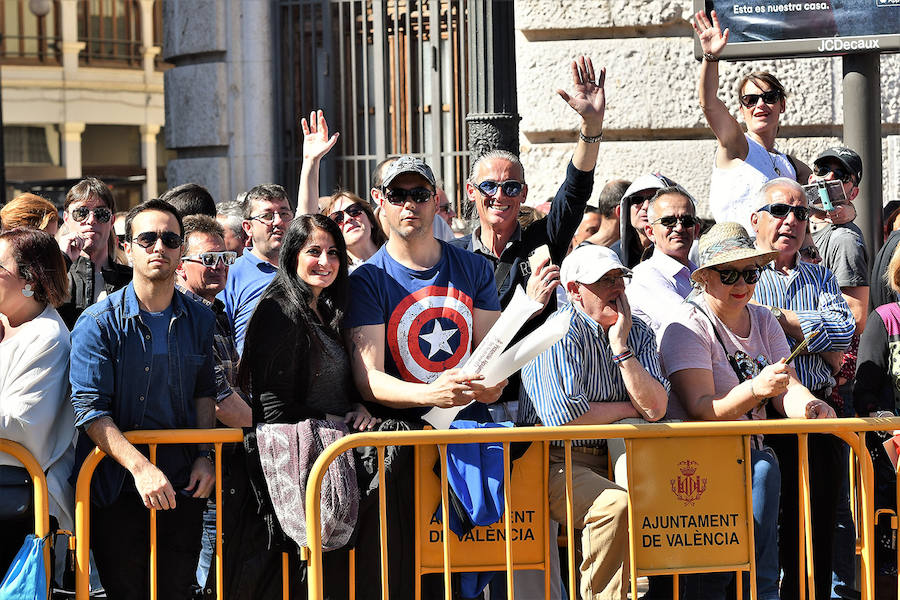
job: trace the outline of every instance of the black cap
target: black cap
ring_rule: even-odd
[[[836,160],[840,163],[851,173],[856,177],[856,185],[858,185],[862,177],[862,163],[861,159],[857,153],[851,149],[844,147],[834,147],[826,150],[815,159],[814,165],[827,158],[831,158]]]

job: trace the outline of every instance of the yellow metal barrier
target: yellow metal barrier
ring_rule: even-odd
[[[239,443],[244,440],[241,429],[202,429],[143,431],[131,431],[124,434],[130,443],[137,445],[149,445],[150,459],[155,465],[156,447],[160,444],[188,444],[207,443],[214,444],[216,452],[215,469],[216,482],[215,489],[217,508],[222,506],[222,477],[221,452],[223,443]],[[105,453],[96,447],[82,465],[76,484],[75,525],[76,547],[76,600],[88,600],[90,591],[89,572],[90,530],[90,490],[93,473]],[[157,576],[156,509],[150,509],[150,600],[157,600]],[[224,599],[222,539],[221,532],[222,509],[216,512],[216,582],[217,598]],[[46,506],[46,484],[44,490],[44,506]]]
[[[345,437],[326,448],[313,466],[309,476],[306,503],[307,533],[309,545],[308,586],[310,600],[323,598],[321,534],[320,527],[321,482],[330,463],[342,453],[353,448],[368,446],[377,447],[379,463],[384,465],[384,449],[388,446],[438,447],[442,459],[441,476],[441,496],[444,508],[444,522],[447,523],[446,445],[454,443],[503,442],[506,449],[511,442],[545,442],[561,440],[565,443],[565,452],[568,526],[569,584],[570,597],[575,599],[572,517],[571,446],[572,440],[619,438],[629,440],[661,438],[689,438],[757,435],[798,434],[799,453],[800,521],[802,529],[799,533],[801,552],[801,578],[811,580],[813,575],[809,521],[810,501],[809,497],[807,436],[811,433],[825,433],[835,435],[848,444],[857,459],[858,470],[855,475],[858,485],[855,497],[859,506],[858,522],[860,535],[861,589],[863,600],[874,600],[874,530],[873,469],[871,459],[865,445],[865,432],[900,429],[900,418],[868,418],[862,419],[792,420],[676,423],[656,424],[491,429],[456,431],[415,431],[391,433],[361,433]],[[382,563],[382,598],[389,598],[386,556],[387,537],[385,515],[384,468],[379,468],[379,505]],[[444,544],[444,575],[453,570],[449,546]],[[507,543],[506,567],[509,574],[513,561]],[[506,463],[504,484],[510,490],[510,472]],[[449,577],[445,577],[445,597],[450,598]],[[509,597],[513,598],[511,582],[508,586]],[[691,572],[672,568],[670,572]],[[756,575],[752,569],[751,582]]]
[[[35,525],[34,529],[36,537],[42,538],[50,534],[49,515],[49,500],[47,483],[45,475],[41,466],[31,453],[25,447],[18,443],[10,440],[0,438],[0,452],[8,454],[20,461],[28,472],[33,482],[33,502]],[[45,570],[47,575],[48,593],[49,597],[49,585],[51,580],[49,544],[44,544],[44,552]],[[1,580],[4,573],[0,573]]]

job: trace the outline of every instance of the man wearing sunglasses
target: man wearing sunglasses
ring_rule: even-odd
[[[826,267],[799,261],[799,250],[803,243],[810,213],[803,188],[792,179],[778,178],[764,184],[757,195],[758,211],[751,216],[758,248],[779,253],[775,261],[764,269],[754,292],[753,301],[769,307],[781,326],[791,345],[795,346],[816,331],[821,332],[810,342],[806,351],[796,358],[795,367],[799,380],[818,398],[832,404],[832,389],[836,384],[831,367],[822,354],[828,352],[842,352],[849,347],[855,328],[854,316],[842,295],[835,276]],[[832,548],[840,486],[841,442],[832,436],[812,433],[809,437],[810,490],[813,510],[811,515],[816,596],[826,598],[831,594]],[[784,574],[782,585],[783,598],[794,598],[798,588],[798,549],[796,533],[798,529],[797,440],[791,436],[767,436],[766,441],[775,451],[779,459],[782,475],[781,489],[783,513],[779,531],[781,564]],[[840,406],[833,406],[840,415]]]
[[[653,173],[639,176],[633,183],[628,186],[620,200],[620,239],[610,247],[615,251],[626,266],[633,268],[643,260],[648,252],[652,252],[652,243],[646,232],[646,228],[649,224],[648,215],[649,200],[662,188],[678,186],[675,182],[661,173]]]
[[[111,598],[143,597],[149,583],[149,545],[136,542],[123,553],[121,540],[149,540],[149,509],[157,509],[157,529],[162,545],[158,557],[159,596],[166,598],[189,598],[200,549],[202,512],[215,480],[214,456],[210,445],[160,445],[155,465],[149,460],[146,447],[135,447],[121,433],[128,430],[206,428],[214,426],[215,376],[213,358],[214,313],[175,290],[175,272],[181,260],[183,223],[176,209],[163,201],[153,199],[130,210],[126,222],[126,251],[135,266],[133,282],[87,309],[73,328],[70,379],[76,424],[81,430],[76,447],[75,473],[96,443],[112,460],[103,460],[92,479],[91,545],[101,579]]]
[[[282,241],[294,214],[285,191],[281,186],[274,184],[262,184],[251,189],[244,198],[242,205],[244,230],[252,242],[252,248],[241,255],[230,269],[225,288],[217,295],[223,302],[232,325],[238,352],[242,354],[245,331],[251,315],[260,297],[277,272]]]
[[[70,299],[57,309],[70,331],[85,308],[128,284],[132,277],[132,269],[127,265],[115,262],[116,240],[113,229],[115,220],[115,200],[109,188],[100,180],[90,177],[81,181],[69,190],[65,198],[63,218],[69,233],[60,238],[60,244],[67,262],[70,256],[76,256],[69,266]]]
[[[691,275],[697,267],[688,257],[694,241],[699,235],[701,224],[696,216],[693,198],[680,186],[670,186],[658,190],[648,202],[647,214],[649,222],[644,229],[646,235],[655,247],[652,256],[634,267],[632,281],[625,289],[631,306],[632,314],[642,319],[657,333],[668,322],[673,306],[679,305],[692,290]]]
[[[207,215],[192,215],[184,218],[184,240],[182,261],[176,272],[176,286],[186,297],[202,304],[213,311],[216,318],[213,349],[216,379],[215,413],[217,422],[225,427],[248,427],[252,425],[251,410],[236,383],[238,357],[230,324],[223,303],[216,296],[224,287],[230,266],[236,258],[235,252],[226,250],[223,226]],[[214,583],[208,576],[215,550],[215,529],[216,507],[214,497],[210,496],[203,517],[202,547],[197,572],[197,582],[200,588],[213,593]],[[223,458],[225,467],[226,489],[230,490],[230,507],[240,507],[249,491],[246,477],[242,477],[244,456],[240,447],[231,447]],[[228,507],[223,515],[223,522],[231,532],[232,520],[239,512]],[[226,553],[226,561],[231,557],[232,553]],[[232,569],[226,568],[224,573],[229,573]]]

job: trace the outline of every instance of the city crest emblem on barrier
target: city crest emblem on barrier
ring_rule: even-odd
[[[701,478],[697,473],[698,462],[687,459],[677,463],[681,474],[675,478],[670,480],[671,488],[673,493],[679,500],[683,501],[685,506],[693,506],[700,498],[706,489],[707,485],[707,478]]]

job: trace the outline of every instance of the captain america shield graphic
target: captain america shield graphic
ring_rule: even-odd
[[[392,312],[388,323],[387,340],[392,357],[403,379],[411,382],[428,383],[435,380],[443,371],[462,365],[470,354],[473,313],[473,301],[467,294],[453,287],[429,286],[407,295]]]

